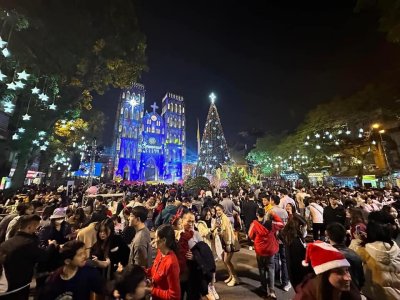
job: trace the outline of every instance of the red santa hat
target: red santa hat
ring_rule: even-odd
[[[307,245],[305,261],[304,259],[302,263],[304,267],[308,266],[310,261],[314,271],[317,275],[325,272],[332,269],[343,267],[349,267],[350,265],[348,261],[345,258],[343,254],[331,245],[321,241],[318,241]]]

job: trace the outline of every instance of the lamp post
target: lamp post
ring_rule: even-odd
[[[388,158],[385,146],[383,142],[383,139],[382,134],[386,132],[383,129],[378,131],[380,138],[381,146],[383,150],[385,161],[387,168],[387,170],[389,174],[389,178],[391,178],[391,169]]]

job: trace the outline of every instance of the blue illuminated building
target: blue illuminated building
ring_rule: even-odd
[[[122,91],[118,109],[115,130],[116,135],[114,145],[114,178],[118,178],[129,181],[163,181],[172,182],[182,179],[182,164],[185,158],[186,152],[185,119],[185,110],[183,97],[168,92],[162,100],[162,110],[161,117],[157,112],[158,108],[156,104],[151,105],[152,111],[149,113],[144,111],[145,101],[145,87],[141,84],[136,83],[129,89]]]

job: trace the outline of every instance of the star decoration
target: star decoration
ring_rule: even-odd
[[[50,104],[48,108],[52,110],[56,110],[56,106],[57,107],[53,102],[51,105]]]
[[[1,49],[5,47],[5,45],[6,47],[8,43],[5,41],[4,42],[0,36],[0,47]]]
[[[50,142],[46,141],[45,140],[44,145],[48,146],[50,144],[48,143]]]
[[[134,107],[138,104],[136,100],[133,98],[129,101],[129,102],[132,107]]]
[[[45,102],[47,102],[49,98],[46,94],[42,93],[39,95],[39,99]]]
[[[46,134],[46,132],[44,131],[39,131],[38,134],[38,136],[45,136]]]
[[[39,141],[37,140],[33,140],[32,143],[33,144],[38,146],[39,145]]]
[[[48,148],[47,147],[46,145],[42,145],[41,147],[40,145],[40,150],[43,151],[44,151]]]
[[[9,101],[5,101],[3,104],[4,107],[12,109],[15,107],[15,103],[14,105],[11,101],[7,100]]]
[[[13,111],[13,109],[11,108],[6,108],[8,107],[4,108],[4,112],[7,113],[12,113]]]
[[[20,80],[18,81],[16,81],[15,84],[17,88],[24,88],[25,84]]]
[[[7,89],[14,90],[16,90],[17,87],[15,83],[13,82],[6,84],[7,85]]]
[[[31,118],[31,116],[26,113],[26,114],[22,116],[22,120],[25,121],[29,121]]]
[[[3,55],[3,56],[7,58],[7,56],[8,58],[11,54],[7,48],[5,48],[1,51]]]
[[[25,128],[20,127],[19,129],[18,127],[18,132],[20,133],[24,133],[25,132]]]
[[[41,90],[36,87],[35,87],[31,89],[32,94],[39,94],[40,91]]]
[[[27,80],[30,75],[31,74],[26,73],[26,71],[24,70],[21,72],[17,73],[18,79],[21,80]]]
[[[19,135],[16,133],[14,133],[12,137],[12,140],[18,140],[19,139]]]
[[[6,78],[8,77],[5,75],[0,71],[0,81],[2,81]]]

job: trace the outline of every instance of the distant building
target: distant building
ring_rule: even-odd
[[[162,100],[162,111],[161,116],[156,112],[158,108],[156,104],[151,105],[152,112],[148,113],[144,108],[145,102],[145,87],[141,84],[136,83],[129,89],[122,91],[118,107],[115,130],[114,151],[114,178],[130,181],[174,181],[182,179],[182,166],[186,153],[185,118],[185,109],[183,97],[168,92]]]

